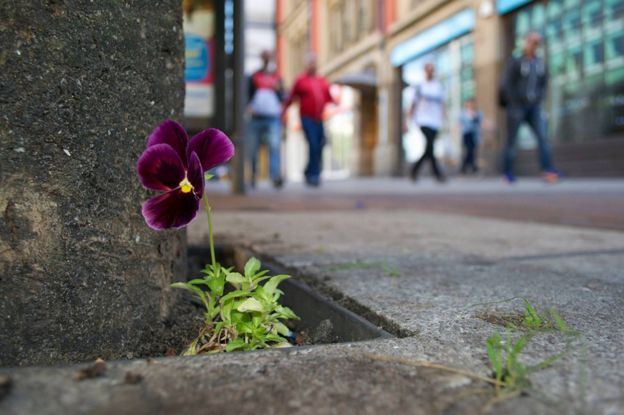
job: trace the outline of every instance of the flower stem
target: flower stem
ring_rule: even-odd
[[[216,265],[216,261],[214,245],[213,230],[212,218],[211,211],[211,207],[208,201],[207,197],[204,196],[203,201],[204,199],[205,208],[207,215],[208,224],[209,238],[209,242],[212,264],[214,268]]]

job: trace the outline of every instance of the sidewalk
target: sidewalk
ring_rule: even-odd
[[[259,188],[243,196],[230,194],[229,183],[210,182],[207,191],[212,204],[218,210],[242,209],[247,210],[283,210],[288,211],[386,209],[410,209],[521,221],[525,221],[624,230],[624,179],[566,179],[555,185],[549,185],[536,178],[522,178],[514,185],[505,184],[500,179],[484,178],[452,178],[443,186],[426,177],[415,184],[404,178],[363,178],[325,182],[321,188],[307,188],[301,184],[289,183],[281,190],[275,190],[266,183],[260,183]]]
[[[285,209],[280,204],[287,192],[280,193],[276,209],[244,210],[225,209],[227,198],[211,192],[211,203],[217,207],[214,216],[217,242],[244,245],[290,269],[323,294],[399,336],[395,338],[282,350],[109,363],[105,377],[82,382],[71,379],[76,368],[25,368],[12,373],[14,386],[9,399],[0,400],[0,409],[10,413],[96,413],[137,414],[150,413],[387,414],[620,414],[624,412],[624,361],[621,357],[624,338],[624,232],[504,220],[403,208]],[[574,340],[573,349],[549,368],[530,374],[532,386],[528,396],[515,397],[488,407],[494,394],[492,387],[470,376],[423,366],[420,362],[432,362],[487,377],[491,374],[486,351],[486,339],[495,331],[505,330],[497,321],[523,312],[522,302],[513,297],[525,297],[540,311],[554,307],[573,329],[582,333],[582,339]],[[535,364],[566,348],[569,337],[553,331],[537,334],[519,358],[525,365]],[[203,212],[188,228],[189,244],[203,244],[208,238]],[[601,196],[620,186],[607,183],[585,189],[587,195]],[[124,380],[129,371],[143,376],[137,385]],[[325,191],[342,198],[347,192],[328,185]],[[531,184],[535,193],[541,192],[539,184]],[[563,185],[552,192],[563,192]]]
[[[472,370],[484,376],[489,374],[485,344],[486,339],[494,330],[503,328],[485,321],[480,315],[501,316],[523,312],[522,301],[504,301],[497,304],[477,305],[518,297],[526,297],[540,310],[555,307],[573,329],[583,333],[586,342],[550,368],[531,376],[536,393],[501,404],[497,413],[624,413],[624,362],[620,357],[624,336],[624,233],[538,224],[510,222],[446,214],[437,214],[396,209],[391,211],[378,210],[303,212],[217,212],[215,221],[220,240],[244,244],[290,268],[298,270],[312,285],[374,321],[378,317],[413,335],[401,339],[372,341],[352,347],[361,350],[418,360],[427,360]],[[522,359],[529,363],[536,363],[565,346],[564,336],[552,332],[535,337]],[[427,398],[438,413],[449,395],[458,395],[470,381],[452,378],[434,381],[445,385],[444,391]],[[190,244],[205,241],[206,234],[201,217],[189,231]],[[323,346],[321,355],[329,357],[350,346]],[[460,399],[456,404],[461,413],[477,410]],[[383,393],[400,400],[390,380]],[[414,375],[414,383],[432,382],[426,375]],[[298,411],[307,412],[303,405]]]

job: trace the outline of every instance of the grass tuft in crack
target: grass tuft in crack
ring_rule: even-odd
[[[496,380],[495,384],[497,396],[512,395],[528,391],[531,386],[529,375],[534,372],[548,368],[558,360],[568,354],[571,349],[571,337],[577,337],[579,333],[571,330],[569,326],[556,310],[551,308],[540,314],[533,305],[526,299],[522,297],[525,307],[524,315],[519,328],[511,322],[506,328],[503,337],[499,331],[494,332],[486,341],[487,354],[493,371],[492,377]],[[568,336],[566,349],[543,360],[539,363],[531,366],[524,365],[520,360],[520,355],[535,335],[542,331],[556,330]],[[518,337],[513,334],[518,329],[523,329],[524,333]]]

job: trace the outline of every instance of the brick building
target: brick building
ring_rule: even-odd
[[[351,134],[346,146],[341,138],[341,148],[349,148],[348,169],[351,175],[402,175],[406,165],[422,151],[416,127],[403,132],[403,113],[413,94],[411,86],[420,79],[424,62],[433,62],[447,95],[447,125],[437,141],[436,152],[449,172],[456,170],[461,154],[460,136],[456,120],[462,101],[472,96],[476,99],[487,120],[479,160],[485,172],[497,172],[500,148],[504,141],[504,115],[497,103],[499,77],[506,60],[519,50],[520,40],[530,29],[542,32],[545,39],[543,51],[550,74],[550,85],[546,108],[549,115],[549,131],[557,165],[567,174],[579,176],[624,176],[624,2],[617,0],[328,0],[276,0],[278,63],[288,86],[303,68],[305,52],[312,50],[318,54],[321,73],[335,83],[347,86],[340,94],[349,97],[349,103],[336,115],[328,114],[329,124],[337,116],[341,121],[335,129]],[[535,143],[528,131],[520,131],[518,170],[525,173],[536,173]],[[330,173],[335,162],[330,145],[326,160]],[[296,117],[291,117],[290,132],[298,137]]]

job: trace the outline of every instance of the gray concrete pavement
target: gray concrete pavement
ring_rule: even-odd
[[[551,368],[533,375],[534,386],[551,402],[556,402],[563,414],[572,409],[587,413],[624,413],[624,365],[619,357],[624,338],[624,241],[623,233],[570,227],[503,221],[447,214],[443,215],[405,210],[365,210],[352,212],[335,211],[311,212],[218,212],[215,223],[222,239],[250,245],[253,249],[299,271],[310,284],[369,317],[380,316],[414,335],[403,339],[394,353],[469,368],[487,375],[485,340],[493,331],[501,328],[479,318],[482,314],[503,315],[522,313],[523,307],[519,300],[487,305],[483,304],[516,297],[526,297],[539,309],[556,308],[573,328],[583,333],[584,341],[576,342],[574,351]],[[535,363],[565,347],[566,336],[548,333],[535,337],[524,357],[526,363]],[[190,242],[201,242],[205,233],[200,219],[190,231]],[[398,276],[388,276],[387,267],[396,271]],[[366,263],[388,266],[357,266]]]
[[[71,379],[75,368],[32,368],[9,372],[13,378],[13,390],[0,403],[0,413],[175,413],[197,411],[213,413],[337,414],[420,413],[470,414],[489,413],[532,414],[624,414],[624,365],[621,356],[624,334],[624,232],[468,216],[410,208],[302,209],[235,209],[223,205],[215,210],[216,242],[246,246],[288,268],[325,295],[402,336],[398,338],[279,351],[111,363],[104,377],[78,382]],[[417,365],[419,361],[433,362],[487,376],[492,372],[487,361],[485,342],[490,333],[504,328],[491,321],[523,312],[520,300],[500,301],[520,296],[528,298],[540,311],[554,306],[574,330],[583,334],[574,339],[554,331],[537,334],[520,358],[526,364],[534,364],[572,344],[572,350],[549,368],[532,374],[530,394],[490,405],[494,389],[473,377]],[[207,241],[206,217],[202,213],[188,229],[189,244],[201,244]],[[124,382],[128,370],[144,376],[137,385]],[[212,191],[212,205],[231,203]],[[619,184],[607,184],[597,194],[619,190]],[[598,188],[585,188],[589,195]],[[346,193],[336,188],[337,197]],[[531,192],[540,192],[538,183]]]

